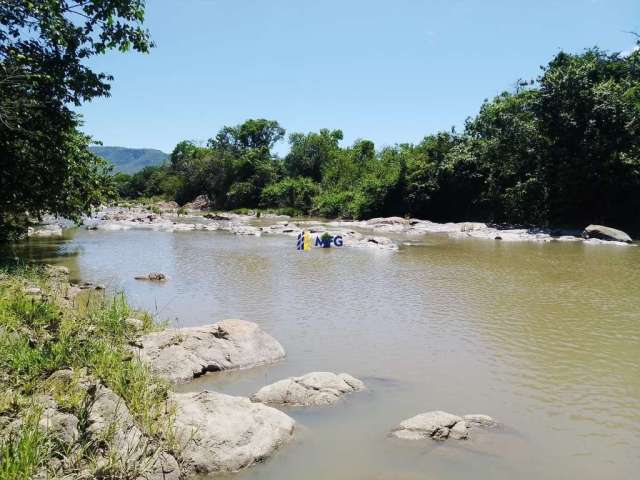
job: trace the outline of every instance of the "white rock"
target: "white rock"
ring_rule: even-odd
[[[250,466],[269,457],[292,438],[295,422],[290,417],[276,409],[261,404],[253,403],[247,398],[230,396],[214,392],[205,391],[199,392],[175,394],[170,398],[176,403],[175,430],[182,444],[186,446],[182,453],[186,469],[193,473],[208,474],[219,472],[235,472]]]
[[[28,227],[27,232],[27,236],[32,237],[43,237],[62,236],[62,226],[55,224],[50,224],[48,225],[41,225],[34,227]]]
[[[274,362],[282,359],[285,355],[284,349],[276,340],[261,329],[257,324],[241,320],[224,320],[212,325],[179,329],[170,329],[145,335],[139,340],[142,346],[139,350],[141,360],[149,364],[155,373],[174,383],[186,382],[207,372],[224,370],[241,369]]]
[[[421,439],[428,438],[443,439],[448,437],[449,429],[464,419],[462,417],[441,411],[432,411],[426,413],[420,414],[401,422],[399,426],[391,432],[394,437],[405,439]]]
[[[466,422],[464,420],[457,422],[454,426],[450,428],[449,435],[451,438],[459,440],[466,439],[468,438],[468,427]]]
[[[479,414],[468,414],[463,417],[466,422],[470,424],[485,427],[492,427],[497,425],[497,422],[491,417],[487,415]]]
[[[266,403],[300,406],[316,406],[334,404],[345,394],[363,390],[365,386],[363,382],[345,373],[337,374],[329,372],[312,372],[300,377],[293,377],[279,381],[261,388],[258,392],[251,397],[251,401]]]
[[[469,429],[472,427],[492,427],[497,425],[494,419],[486,415],[477,414],[467,415],[462,417],[441,411],[433,411],[420,414],[404,421],[390,433],[391,435],[401,439],[418,440],[429,438],[436,440],[444,440],[448,438],[459,440],[467,439],[469,435]]]

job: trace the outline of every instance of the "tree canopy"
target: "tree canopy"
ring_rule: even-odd
[[[86,0],[82,1],[6,0],[0,3],[0,236],[7,236],[12,227],[23,228],[27,216],[40,217],[44,212],[76,219],[104,201],[112,192],[112,185],[105,163],[87,150],[91,139],[79,131],[81,121],[71,108],[93,98],[109,95],[111,75],[91,70],[85,62],[90,58],[110,50],[147,52],[152,46],[148,33],[142,26],[144,19],[144,0]]]

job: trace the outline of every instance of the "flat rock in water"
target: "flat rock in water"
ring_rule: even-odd
[[[158,272],[153,272],[143,275],[133,277],[137,280],[161,281],[165,281],[167,278],[165,274]]]
[[[592,224],[585,228],[582,236],[587,239],[592,238],[603,240],[615,241],[627,243],[631,243],[632,241],[631,237],[623,231],[613,228],[600,225],[594,225]]]
[[[337,374],[329,372],[312,372],[300,377],[293,377],[285,379],[264,387],[251,397],[252,401],[257,402],[298,406],[312,406],[329,405],[335,403],[345,394],[363,390],[365,386],[363,382],[345,373]]]
[[[470,427],[486,427],[495,426],[496,422],[490,417],[486,415],[467,415],[462,417],[441,411],[432,411],[417,415],[402,422],[391,433],[392,436],[402,439],[413,440],[420,440],[430,438],[436,440],[445,440],[449,438],[463,440],[468,438]]]
[[[139,350],[141,360],[147,363],[155,373],[173,383],[187,382],[207,372],[248,368],[277,361],[285,357],[285,352],[281,344],[260,328],[256,323],[240,320],[224,320],[212,325],[179,329],[170,329],[145,335],[139,341],[142,346]]]
[[[182,444],[186,445],[182,453],[185,468],[189,473],[206,474],[218,472],[236,472],[273,455],[277,449],[287,443],[292,437],[295,424],[294,420],[279,410],[260,404],[252,403],[248,398],[231,396],[213,392],[204,391],[188,393],[173,394],[171,398],[176,404],[175,426],[177,435]]]

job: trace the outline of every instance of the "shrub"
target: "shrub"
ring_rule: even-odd
[[[261,199],[262,206],[268,207],[294,209],[303,213],[307,213],[312,209],[314,197],[319,193],[319,186],[312,179],[305,177],[297,177],[295,178],[286,178],[279,182],[268,185],[262,192]]]

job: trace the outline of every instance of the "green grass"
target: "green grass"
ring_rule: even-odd
[[[38,426],[40,412],[37,408],[33,407],[23,414],[21,426],[16,430],[11,432],[5,437],[0,437],[0,479],[30,480],[37,471],[51,455],[53,448],[52,442]]]
[[[15,479],[28,478],[51,458],[64,456],[60,449],[53,448],[55,442],[37,428],[37,414],[32,401],[39,395],[49,395],[55,400],[60,410],[75,414],[81,422],[86,416],[86,391],[78,385],[79,378],[87,375],[100,381],[122,397],[138,427],[166,450],[179,456],[179,447],[175,441],[172,426],[173,412],[167,410],[168,384],[154,377],[146,366],[133,357],[128,345],[137,334],[124,320],[132,315],[143,320],[145,331],[156,328],[149,315],[143,315],[131,309],[122,294],[110,299],[96,292],[77,297],[73,303],[63,300],[59,293],[65,288],[59,281],[48,277],[42,270],[22,269],[11,271],[0,271],[0,383],[2,387],[0,400],[0,479]],[[72,369],[73,375],[71,383],[48,379],[52,373],[62,369]],[[16,432],[2,434],[2,426],[18,419],[23,423]],[[23,290],[29,286],[39,286],[44,293],[40,296],[28,296]],[[86,461],[90,462],[91,448],[80,449]],[[127,478],[126,472],[119,472],[116,478]]]

